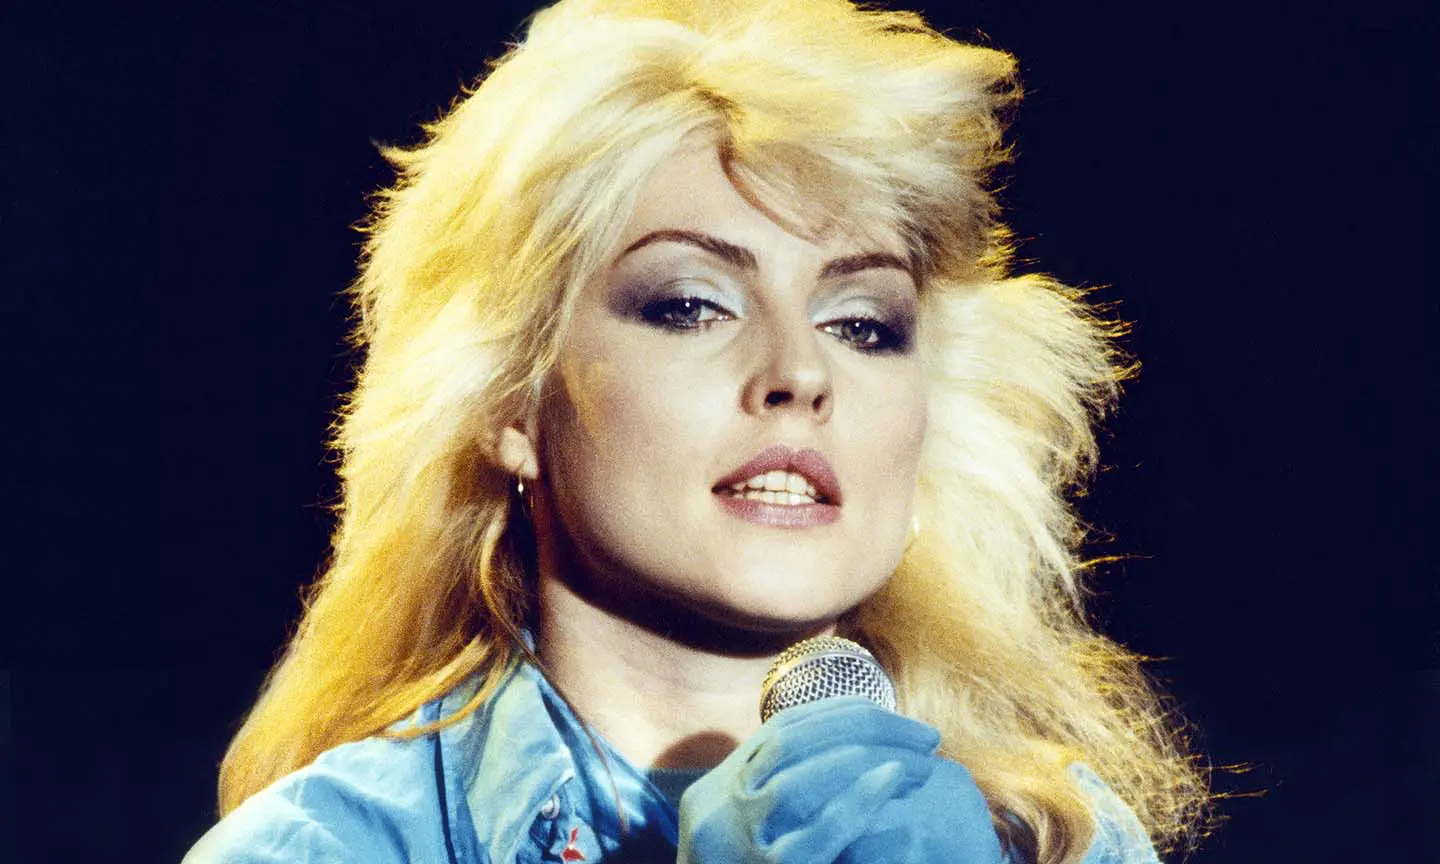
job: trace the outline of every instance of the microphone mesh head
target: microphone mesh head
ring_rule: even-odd
[[[891,711],[896,709],[896,693],[893,683],[871,653],[855,642],[835,636],[819,636],[789,646],[777,659],[762,682],[760,709],[762,723],[783,709],[836,696],[862,696]]]

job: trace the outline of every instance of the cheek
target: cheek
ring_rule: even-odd
[[[556,493],[563,499],[591,494],[594,486],[609,484],[606,472],[617,467],[614,461],[626,451],[622,443],[633,434],[632,427],[638,425],[628,389],[620,385],[624,379],[617,374],[614,364],[603,360],[575,360],[562,358],[556,391],[546,405],[551,409],[543,416],[542,425],[546,432],[548,465]]]
[[[562,431],[561,440],[566,450],[581,449],[608,449],[606,441],[616,435],[617,427],[627,426],[627,393],[617,385],[618,377],[613,363],[603,360],[562,362],[561,370],[561,405],[565,409],[558,425]]]
[[[910,534],[920,458],[927,429],[928,401],[926,388],[921,380],[891,380],[891,386],[870,415],[870,463],[879,472],[871,475],[875,497],[874,523],[877,541],[891,541],[892,547],[880,542],[878,547],[885,547],[895,556],[890,569],[897,564]],[[885,453],[887,458],[875,461],[874,453]]]
[[[928,400],[926,382],[918,371],[907,370],[904,374],[890,376],[874,381],[867,389],[872,396],[865,408],[864,423],[871,446],[883,449],[892,465],[907,470],[891,472],[898,482],[907,483],[913,480],[914,470],[918,463],[928,424]]]
[[[928,419],[929,397],[923,381],[916,380],[907,408],[909,420],[903,431],[910,450],[910,463],[913,471],[918,464],[928,429]]]
[[[610,493],[634,486],[654,487],[657,476],[674,478],[699,464],[706,432],[719,429],[720,418],[715,416],[711,382],[686,374],[681,366],[662,357],[586,357],[579,351],[570,358],[562,358],[553,415],[549,419],[551,462],[557,484],[579,487],[582,492],[603,484]]]

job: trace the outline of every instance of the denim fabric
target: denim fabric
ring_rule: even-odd
[[[184,859],[184,864],[329,864],[333,862],[413,862],[417,864],[535,864],[560,861],[674,862],[678,827],[676,809],[639,771],[598,737],[592,737],[536,669],[522,664],[483,707],[440,732],[407,740],[375,737],[339,746],[251,797],[203,836]],[[1090,770],[1078,765],[1071,770],[1091,798],[1097,818],[1096,838],[1084,864],[1151,864],[1158,861],[1140,825],[1128,808]],[[429,703],[397,728],[433,722],[466,704],[480,683],[473,679],[438,701]]]
[[[1144,828],[1132,811],[1088,766],[1077,763],[1070,766],[1070,772],[1088,798],[1095,821],[1095,836],[1082,864],[1161,864]]]

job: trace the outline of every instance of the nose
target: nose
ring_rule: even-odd
[[[756,345],[758,362],[746,383],[743,401],[746,412],[759,417],[778,415],[784,413],[808,416],[821,423],[827,422],[833,410],[834,399],[832,374],[829,362],[819,342],[819,335],[808,321],[787,327],[777,325],[766,328],[763,346]]]

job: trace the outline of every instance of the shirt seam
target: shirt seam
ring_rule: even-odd
[[[449,864],[459,864],[453,841],[450,813],[445,777],[443,756],[439,735],[430,735],[434,756],[434,769],[443,836]]]

